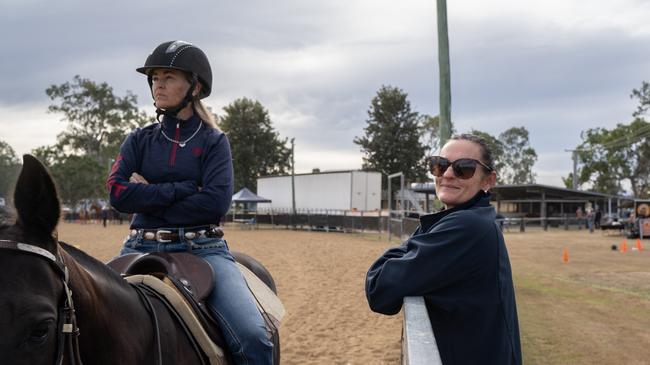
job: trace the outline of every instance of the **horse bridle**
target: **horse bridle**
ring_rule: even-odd
[[[40,247],[33,245],[10,240],[0,240],[0,249],[14,250],[21,253],[30,254],[44,259],[51,264],[60,277],[64,287],[64,298],[63,305],[58,308],[58,333],[62,334],[58,336],[57,355],[54,365],[61,365],[65,351],[69,351],[69,365],[82,365],[79,350],[78,337],[80,332],[76,322],[75,311],[72,296],[72,292],[68,284],[69,279],[68,270],[61,255],[56,256],[50,252]]]

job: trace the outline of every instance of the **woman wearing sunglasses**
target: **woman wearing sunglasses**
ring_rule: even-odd
[[[490,202],[489,191],[497,181],[491,153],[485,141],[476,136],[464,134],[452,138],[444,145],[439,156],[430,157],[430,171],[435,177],[436,194],[446,209],[436,213],[422,216],[417,231],[401,245],[387,250],[369,269],[366,279],[366,294],[371,309],[376,312],[392,315],[398,313],[406,296],[423,296],[425,301],[443,364],[522,364],[515,297],[511,269],[503,236],[495,221],[496,213]]]

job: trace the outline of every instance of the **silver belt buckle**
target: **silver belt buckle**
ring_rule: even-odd
[[[160,230],[156,231],[155,237],[158,242],[165,243],[172,242],[172,240],[168,239],[164,239],[160,236],[163,234],[170,234],[173,232],[166,230]]]

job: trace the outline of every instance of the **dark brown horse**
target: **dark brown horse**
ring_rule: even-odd
[[[44,167],[33,157],[26,155],[16,187],[14,198],[17,217],[5,222],[0,221],[0,320],[0,363],[13,365],[68,364],[144,365],[149,364],[205,364],[204,357],[185,333],[183,327],[160,301],[151,300],[151,309],[144,305],[137,291],[110,268],[79,250],[57,241],[56,228],[60,215],[60,204],[53,181]],[[269,274],[260,263],[248,266],[258,275]],[[274,286],[270,275],[262,279]],[[279,364],[279,350],[274,359]]]

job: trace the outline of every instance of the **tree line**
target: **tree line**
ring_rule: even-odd
[[[68,127],[58,135],[56,144],[35,148],[32,153],[47,165],[57,181],[62,200],[72,207],[83,199],[105,198],[106,194],[104,182],[112,161],[117,155],[122,141],[132,130],[152,122],[154,118],[137,108],[137,97],[130,92],[123,96],[116,95],[110,85],[75,76],[72,81],[48,87],[45,92],[52,101],[48,111],[62,116]],[[386,186],[386,175],[402,171],[409,182],[427,181],[427,158],[439,151],[439,117],[419,113],[411,108],[407,93],[395,86],[382,86],[371,100],[363,133],[353,139],[363,154],[363,169],[383,172],[384,177],[382,186]],[[632,96],[640,101],[631,124],[620,124],[611,131],[600,127],[582,132],[582,141],[576,148],[579,155],[579,184],[603,193],[620,194],[624,190],[623,181],[629,181],[635,196],[648,197],[650,185],[650,127],[643,117],[650,108],[650,86],[645,81],[641,88],[633,91]],[[233,155],[235,192],[245,186],[256,191],[256,179],[260,176],[289,173],[291,166],[291,148],[287,146],[288,138],[280,136],[273,126],[268,110],[258,101],[243,97],[236,100],[223,108],[223,115],[217,115],[218,127],[228,135]],[[495,136],[480,130],[467,131],[483,137],[494,151],[495,168],[499,173],[499,184],[523,184],[536,182],[533,167],[538,155],[531,146],[527,129],[522,126],[510,128]],[[20,166],[20,161],[11,146],[0,140],[0,196],[8,197]],[[569,188],[574,176],[570,173],[564,180]]]
[[[616,195],[624,193],[627,184],[634,197],[645,199],[650,198],[650,123],[644,119],[650,108],[650,85],[644,81],[639,89],[634,89],[629,97],[638,100],[637,108],[632,115],[634,119],[627,124],[619,123],[614,129],[594,128],[582,132],[581,137],[582,141],[575,149],[578,167],[576,176],[577,184],[582,185],[588,185],[593,191]],[[570,172],[567,177],[563,179],[566,186],[571,188],[574,177]]]
[[[402,172],[407,180],[411,182],[424,181],[427,177],[427,159],[439,150],[439,118],[416,112],[412,110],[407,94],[399,88],[391,86],[382,86],[376,96],[372,99],[364,135],[353,139],[364,154],[363,161],[363,169],[381,171],[384,175],[384,187],[386,183],[386,175]],[[495,167],[498,172],[498,184],[517,184],[534,183],[535,177],[532,168],[537,158],[536,151],[530,146],[528,130],[524,127],[512,127],[495,137],[486,132],[478,130],[468,131],[484,138],[494,153]],[[456,130],[452,125],[452,135]]]
[[[630,97],[638,100],[638,106],[632,115],[634,120],[626,124],[620,122],[613,129],[599,128],[587,129],[581,133],[581,141],[575,148],[577,160],[577,184],[579,189],[614,195],[624,195],[629,187],[634,197],[645,199],[650,198],[650,124],[644,118],[650,110],[650,84],[642,81],[642,86],[632,91]],[[439,122],[438,117],[419,114],[412,110],[405,92],[395,87],[383,86],[372,100],[364,135],[354,140],[364,154],[363,167],[389,174],[402,171],[409,181],[421,181],[427,172],[426,160],[440,148],[438,136]],[[530,145],[529,132],[524,126],[508,128],[497,136],[475,129],[468,132],[484,138],[493,152],[495,168],[498,172],[498,184],[535,184],[536,175],[532,170],[538,154]],[[570,171],[567,176],[562,178],[567,188],[572,188],[574,174]],[[456,132],[452,125],[452,134]]]
[[[106,177],[125,137],[133,130],[153,122],[155,118],[137,108],[137,97],[128,91],[123,97],[117,95],[107,83],[98,83],[75,75],[72,81],[46,88],[46,93],[52,101],[47,112],[59,114],[68,127],[57,136],[55,144],[36,148],[30,152],[48,167],[58,184],[59,192],[64,203],[72,207],[85,199],[104,199],[107,195],[105,184]],[[287,138],[281,138],[274,129],[268,112],[260,102],[241,97],[225,107],[223,116],[217,116],[218,127],[228,135],[233,155],[234,173],[234,184],[236,189],[246,186],[255,190],[257,176],[288,173],[290,166],[290,149],[287,145]],[[0,140],[0,197],[9,197],[20,166],[20,160],[11,146]]]

